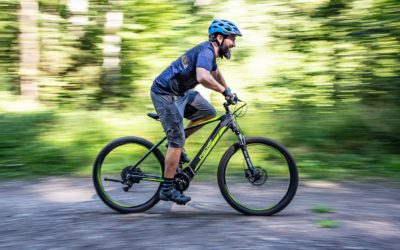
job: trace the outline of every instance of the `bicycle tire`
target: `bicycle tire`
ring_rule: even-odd
[[[105,165],[105,161],[110,154],[123,146],[128,145],[131,147],[138,146],[146,151],[154,146],[152,143],[142,138],[130,136],[127,137],[123,137],[112,141],[105,146],[98,155],[95,161],[93,168],[93,181],[96,191],[98,195],[105,204],[116,211],[122,213],[139,213],[147,210],[153,207],[159,200],[158,194],[161,187],[161,182],[153,185],[159,185],[152,196],[147,200],[141,204],[134,205],[130,206],[121,204],[115,201],[105,189],[104,186],[102,177],[102,169]],[[149,156],[151,156],[153,160],[154,165],[159,165],[155,167],[159,172],[161,177],[163,177],[164,169],[164,157],[159,149],[155,148]],[[128,168],[124,165],[119,166],[122,172],[123,167]]]
[[[248,215],[256,215],[269,216],[278,213],[288,205],[292,200],[296,193],[298,182],[298,172],[295,161],[288,151],[280,144],[268,138],[258,137],[254,137],[250,138],[246,138],[247,149],[253,148],[253,145],[261,145],[258,154],[263,154],[264,150],[263,145],[266,151],[269,149],[281,158],[281,165],[284,169],[286,163],[288,178],[287,190],[282,192],[282,197],[277,199],[276,204],[263,206],[267,203],[267,198],[261,195],[259,207],[250,207],[244,204],[247,198],[243,191],[233,183],[229,188],[227,182],[228,168],[235,163],[229,163],[233,156],[237,153],[240,153],[233,158],[244,158],[238,142],[229,147],[221,159],[218,169],[218,184],[221,192],[224,198],[230,206],[239,212]],[[243,185],[240,187],[253,188],[248,194],[252,194],[253,190],[259,192],[263,191],[265,194],[273,192],[272,187],[270,191],[266,189],[265,191],[261,188],[264,184],[256,185],[250,182],[247,177],[236,168],[232,173],[237,173],[235,178],[239,178]],[[268,170],[260,170],[260,172],[265,171],[266,176],[264,182],[269,183],[274,176],[271,176]],[[266,161],[269,156],[256,157],[262,159],[259,161]],[[234,187],[239,191],[235,194],[230,187]],[[252,162],[252,152],[248,151]],[[247,179],[247,183],[240,178]],[[242,195],[239,201],[238,196]],[[280,173],[276,176],[283,175],[283,174]]]

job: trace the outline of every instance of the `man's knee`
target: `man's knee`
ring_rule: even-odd
[[[208,114],[207,114],[202,118],[206,120],[214,118],[217,116],[217,113],[215,109],[211,109]]]
[[[216,117],[217,116],[217,112],[213,106],[212,109],[209,110],[209,117],[212,117],[209,119]]]
[[[203,115],[199,118],[195,120],[204,120],[202,121],[214,118],[218,115],[217,114],[216,110],[212,107],[210,109],[205,112],[203,112]]]

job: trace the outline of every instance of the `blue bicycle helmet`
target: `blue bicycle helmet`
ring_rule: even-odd
[[[212,34],[220,33],[224,35],[225,36],[233,35],[238,36],[242,36],[241,32],[235,24],[227,20],[219,19],[215,19],[211,24],[208,30],[209,35],[214,35]]]
[[[226,57],[224,58],[230,59],[231,56],[230,51],[228,48],[224,48],[222,45],[226,37],[231,35],[238,36],[242,36],[241,32],[240,31],[236,25],[231,22],[227,20],[219,19],[215,19],[211,24],[208,31],[209,35],[209,40],[212,42],[216,42],[219,48],[219,57],[221,58]],[[222,34],[223,36],[222,42],[219,42],[216,38],[217,33],[218,34]]]

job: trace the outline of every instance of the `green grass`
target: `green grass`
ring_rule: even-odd
[[[337,221],[333,219],[322,219],[318,220],[318,225],[323,228],[335,228],[339,226],[337,225],[339,225]]]
[[[334,210],[323,204],[317,204],[313,206],[312,211],[316,213],[333,213],[334,211]]]
[[[335,211],[331,208],[324,204],[320,203],[319,204],[315,204],[311,209],[314,213],[324,215],[322,214],[334,213]],[[338,222],[336,220],[328,218],[321,218],[317,220],[318,225],[323,228],[335,228],[338,226]]]
[[[133,135],[143,137],[152,142],[156,142],[164,136],[160,123],[148,118],[145,113],[153,110],[145,105],[146,109],[140,112],[108,111],[74,111],[45,109],[27,112],[4,112],[0,114],[0,179],[23,178],[50,175],[70,174],[75,175],[90,175],[93,163],[99,151],[111,140],[122,136]],[[347,126],[345,121],[337,122],[330,128],[326,127],[331,123],[325,120],[311,119],[308,113],[304,113],[304,117],[299,121],[288,113],[262,113],[258,115],[253,111],[243,118],[237,120],[247,136],[263,136],[272,138],[282,143],[292,154],[296,160],[301,178],[320,179],[344,179],[355,180],[366,177],[371,178],[388,178],[396,180],[400,180],[400,156],[394,152],[392,140],[388,142],[385,134],[380,133],[382,140],[377,139],[373,140],[368,144],[357,147],[357,139],[350,132],[337,138],[334,131],[343,131],[342,126]],[[228,130],[206,160],[198,176],[201,180],[215,178],[219,162],[224,152],[238,139]],[[216,124],[210,124],[187,140],[186,149],[192,160]],[[355,133],[365,141],[366,137],[370,136],[364,126],[352,128],[362,130]],[[165,154],[165,146],[159,147]],[[333,116],[329,118],[331,122],[336,120]]]

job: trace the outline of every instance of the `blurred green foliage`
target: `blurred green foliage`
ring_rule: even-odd
[[[19,23],[18,19],[19,1],[4,0],[0,4],[0,174],[4,176],[21,176],[50,173],[90,173],[90,166],[100,148],[109,140],[122,135],[137,135],[155,141],[162,136],[161,127],[143,115],[153,110],[148,91],[153,79],[172,61],[189,48],[207,39],[207,28],[213,18],[222,17],[234,21],[241,29],[244,36],[238,39],[231,61],[219,61],[219,66],[229,84],[249,105],[248,115],[238,120],[247,135],[271,137],[283,143],[295,156],[302,176],[313,178],[348,178],[352,176],[381,176],[398,178],[400,171],[400,102],[400,2],[395,0],[370,1],[366,0],[272,1],[250,0],[211,1],[179,0],[120,1],[90,0],[86,12],[77,13],[72,11],[67,1],[38,0],[39,8],[38,24],[40,51],[38,82],[41,108],[35,109],[26,105],[24,112],[15,111],[22,105],[19,97],[20,63]],[[112,32],[120,38],[117,70],[107,71],[104,66],[105,59],[104,36]],[[236,139],[229,135],[207,162],[208,172],[213,173],[219,158],[227,146]],[[123,14],[123,24],[120,29],[112,31],[105,29],[108,12],[118,12]],[[193,155],[209,132],[205,129],[188,141],[188,151]],[[221,111],[222,97],[213,93],[210,101]],[[83,24],[72,23],[71,18],[88,18]]]
[[[16,1],[9,0],[7,1],[1,1],[0,4],[0,90],[5,90],[17,92],[18,88],[18,63],[19,55],[17,47],[18,47],[18,43],[17,36],[18,32],[17,11],[18,5]]]

